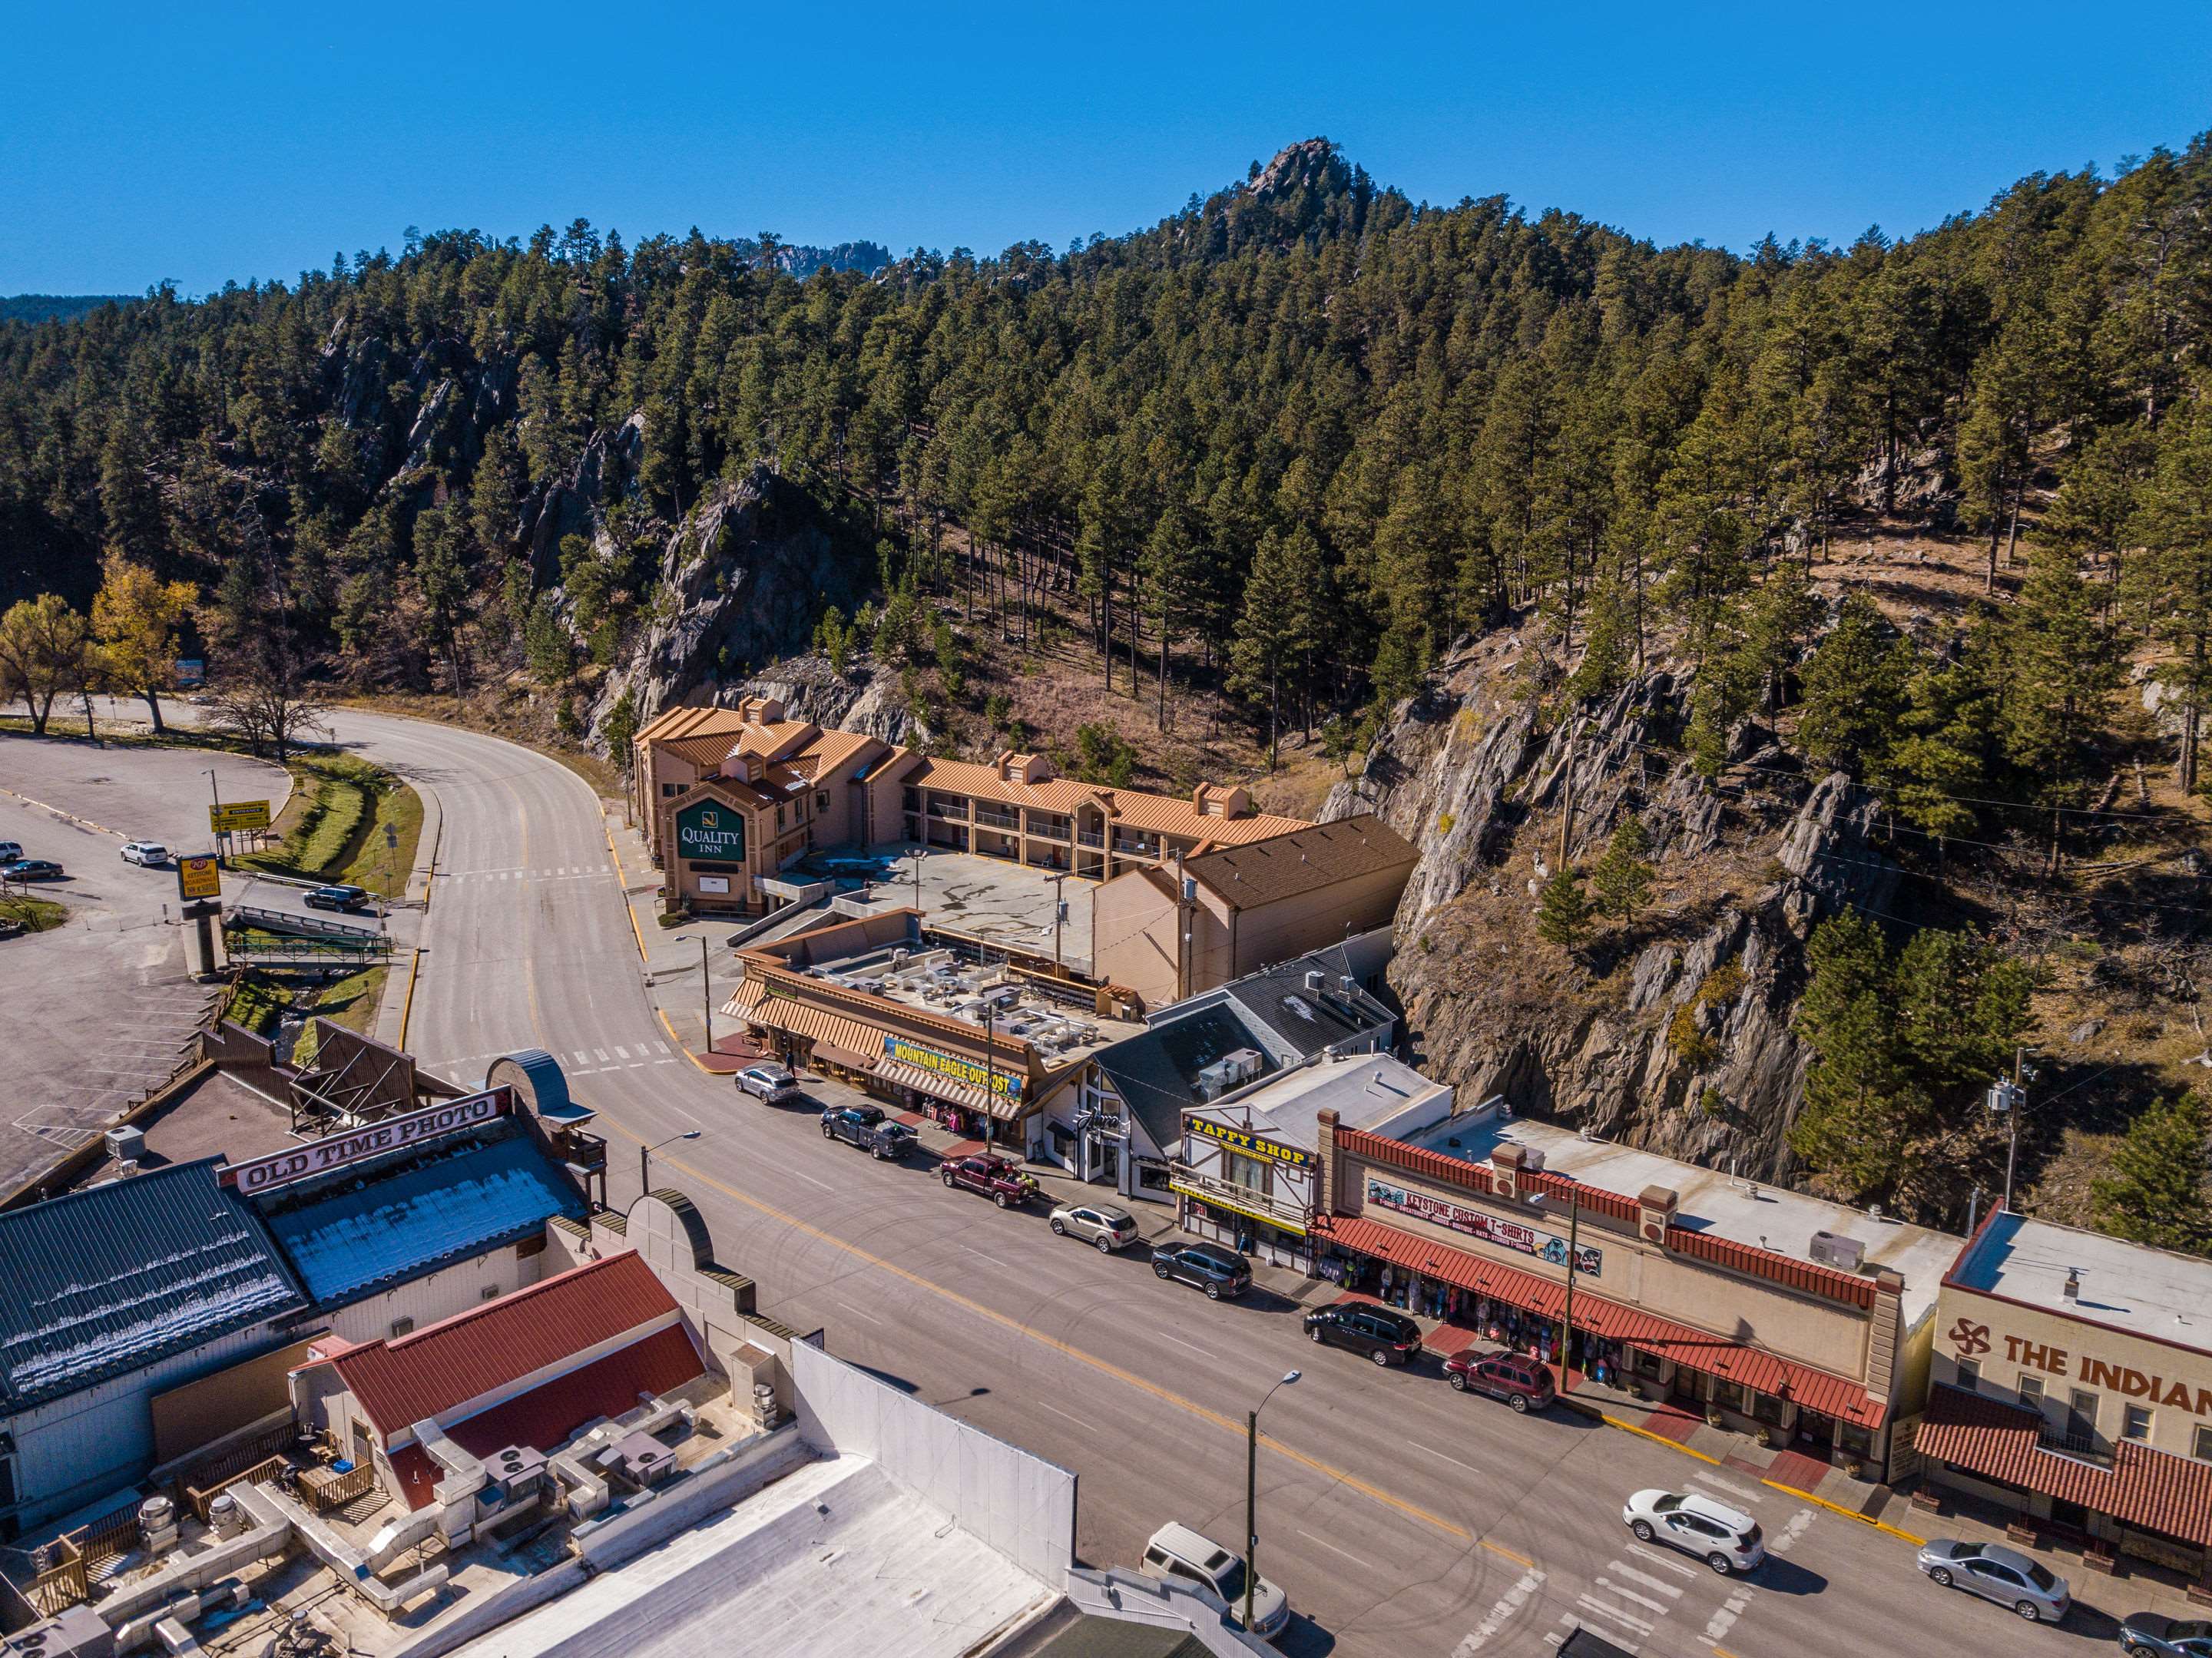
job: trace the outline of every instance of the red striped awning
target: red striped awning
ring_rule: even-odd
[[[1576,1326],[1820,1414],[1869,1429],[1878,1428],[1887,1416],[1887,1403],[1869,1394],[1863,1384],[1606,1298],[1578,1286],[1574,1309]],[[1440,1242],[1429,1242],[1376,1221],[1339,1215],[1322,1218],[1314,1231],[1348,1248],[1553,1320],[1565,1315],[1565,1284]]]
[[[2044,1417],[2033,1409],[1940,1384],[1933,1388],[1914,1442],[1920,1455],[2100,1512],[2136,1526],[2203,1546],[2212,1547],[2212,1465],[2124,1440],[2115,1444],[2109,1466],[2043,1447]]]

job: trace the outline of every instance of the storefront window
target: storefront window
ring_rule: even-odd
[[[1743,1390],[1740,1384],[1723,1378],[1715,1378],[1711,1396],[1713,1404],[1740,1412],[1743,1407]]]
[[[1847,1424],[1839,1424],[1837,1434],[1837,1442],[1846,1454],[1863,1459],[1870,1455],[1872,1448],[1872,1435],[1869,1430]]]
[[[1271,1175],[1268,1160],[1231,1151],[1224,1153],[1228,1180],[1231,1183],[1263,1195],[1269,1191]]]

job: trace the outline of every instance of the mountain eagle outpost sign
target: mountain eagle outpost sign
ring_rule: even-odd
[[[745,857],[746,845],[744,814],[731,807],[714,801],[701,801],[679,811],[675,816],[678,855],[685,860],[742,864]]]

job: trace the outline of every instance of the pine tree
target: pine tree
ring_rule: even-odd
[[[1571,955],[1578,950],[1590,931],[1590,903],[1583,889],[1581,876],[1570,866],[1562,866],[1542,885],[1535,928],[1541,938]]]
[[[1248,697],[1265,697],[1269,714],[1269,766],[1276,762],[1282,722],[1282,697],[1285,678],[1302,686],[1305,664],[1316,646],[1316,611],[1322,574],[1320,550],[1311,533],[1301,525],[1285,534],[1271,531],[1260,542],[1230,649],[1232,688]]]
[[[2145,606],[2156,634],[2172,653],[2156,670],[2161,683],[2175,692],[2185,723],[2179,755],[2180,786],[2193,793],[2198,783],[2198,748],[2208,702],[2212,702],[2212,411],[2191,404],[2173,412],[2161,434],[2158,465],[2145,493],[2137,523],[2147,552],[2144,577]]]
[[[1591,885],[1597,908],[1627,926],[1632,926],[1636,914],[1647,900],[1655,872],[1645,858],[1651,844],[1651,835],[1638,815],[1632,811],[1625,815],[1614,829],[1607,847],[1591,871]]]
[[[2171,1100],[2154,1102],[2136,1117],[2112,1160],[2110,1175],[2093,1183],[2092,1200],[2098,1229],[2132,1241],[2165,1248],[2212,1255],[2212,1207],[2206,1193],[2206,1163],[2212,1123],[2203,1099],[2192,1090]]]
[[[1911,647],[1893,635],[1870,599],[1854,593],[1840,607],[1835,626],[1807,660],[1799,682],[1798,745],[1820,763],[1863,776],[1870,760],[1883,754],[1899,736],[1899,722],[1907,705],[1912,666]]]

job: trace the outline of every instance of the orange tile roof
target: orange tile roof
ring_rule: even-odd
[[[659,750],[681,758],[693,765],[709,771],[718,768],[738,746],[737,738],[730,732],[713,732],[705,733],[659,739],[656,744]]]
[[[824,729],[799,751],[794,759],[810,759],[815,763],[812,775],[817,778],[827,776],[854,755],[881,740],[865,733]]]
[[[577,1353],[678,1312],[677,1303],[641,1255],[628,1250],[569,1270],[399,1338],[361,1345],[328,1359],[376,1428],[386,1438],[419,1421],[440,1416]]]
[[[740,732],[738,746],[740,751],[772,759],[787,758],[789,750],[811,739],[820,730],[810,722],[787,720],[767,725],[748,725]]]
[[[664,709],[637,732],[633,742],[656,742],[689,736],[738,732],[743,729],[746,721],[735,709],[684,705]]]
[[[1243,844],[1309,827],[1304,820],[1261,814],[1239,818],[1225,818],[1200,812],[1187,799],[1060,778],[1032,786],[1002,778],[993,765],[931,758],[902,779],[904,784],[1068,816],[1083,805],[1097,805],[1125,828],[1229,844]]]

